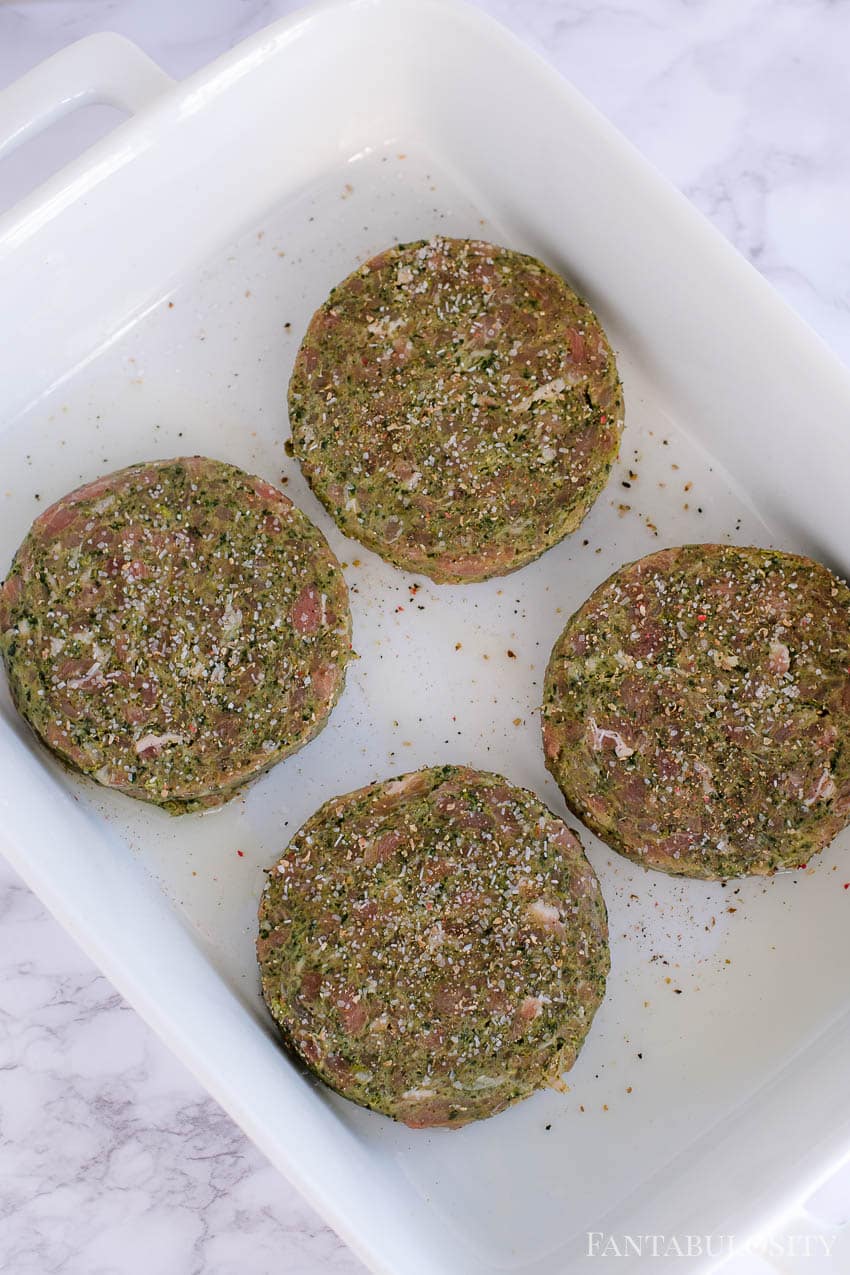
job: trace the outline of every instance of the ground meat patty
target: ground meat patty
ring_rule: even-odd
[[[553,650],[545,681],[543,732],[546,761],[572,810],[613,847],[649,867],[692,877],[715,878],[764,873],[800,864],[829,843],[850,817],[850,589],[826,568],[806,558],[774,551],[718,545],[692,545],[658,552],[619,570],[598,588],[570,620]]]
[[[350,618],[346,587],[337,563],[320,532],[278,489],[229,465],[202,457],[139,464],[89,483],[58,502],[37,519],[18,552],[0,594],[0,643],[15,704],[46,745],[68,764],[105,785],[179,813],[223,803],[240,786],[302,745],[321,729],[341,691],[350,650]]]
[[[603,995],[609,964],[605,908],[596,878],[575,836],[531,794],[496,775],[444,765],[379,783],[327,802],[301,829],[270,876],[260,905],[258,951],[264,997],[287,1042],[326,1083],[348,1098],[416,1127],[462,1124],[491,1115],[558,1078],[573,1063]]]
[[[484,242],[439,238],[390,248],[356,270],[334,290],[312,320],[296,361],[289,392],[293,447],[310,485],[343,530],[401,568],[444,582],[477,581],[522,567],[576,528],[602,488],[617,453],[624,413],[614,357],[595,314],[558,276],[534,258]]]

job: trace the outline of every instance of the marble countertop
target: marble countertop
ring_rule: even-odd
[[[322,1272],[352,1275],[364,1268],[261,1156],[84,957],[10,870],[0,863],[0,1269],[15,1275],[310,1275]],[[736,245],[846,362],[850,363],[850,109],[850,4],[814,0],[478,0],[576,84]],[[8,0],[0,5],[0,88],[55,50],[90,32],[109,28],[130,37],[175,77],[183,77],[252,32],[299,6],[281,0]],[[88,139],[83,123],[65,128],[52,150],[23,151],[0,169],[0,202],[7,206],[32,183],[57,145],[73,148]],[[736,1263],[736,1275],[760,1268]],[[850,1178],[838,1194],[850,1199]]]

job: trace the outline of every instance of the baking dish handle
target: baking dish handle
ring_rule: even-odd
[[[88,104],[109,104],[134,115],[175,82],[133,43],[114,33],[97,33],[74,43],[43,61],[0,93],[0,159],[26,140],[77,108]]]

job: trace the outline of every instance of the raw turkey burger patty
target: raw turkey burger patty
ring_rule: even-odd
[[[296,360],[288,394],[293,447],[311,487],[344,531],[398,566],[446,582],[481,580],[522,567],[576,528],[603,487],[617,451],[623,420],[622,396],[614,356],[596,316],[559,276],[530,256],[478,241],[439,238],[391,248],[364,264],[339,285],[313,317]]]
[[[260,907],[258,952],[264,997],[286,1041],[323,1080],[347,1098],[414,1126],[459,1125],[494,1114],[557,1078],[572,1065],[603,995],[609,964],[605,908],[595,876],[575,836],[534,795],[493,774],[444,765],[373,785],[327,802],[296,834],[280,862],[271,870]]]
[[[322,535],[277,488],[228,464],[199,457],[138,464],[79,488],[39,516],[20,548],[0,593],[0,642],[14,702],[44,743],[69,765],[105,785],[179,813],[222,803],[246,782],[305,743],[322,728],[341,691],[350,650],[350,616],[344,578]]]
[[[850,589],[816,561],[782,552],[720,545],[691,545],[662,551],[620,569],[601,585],[570,620],[553,650],[545,681],[543,727],[546,761],[573,811],[614,848],[648,866],[683,875],[710,878],[762,873],[800,864],[828,844],[849,819],[850,789]]]

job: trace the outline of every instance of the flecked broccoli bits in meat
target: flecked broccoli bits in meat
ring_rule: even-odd
[[[603,487],[618,450],[623,420],[622,393],[613,354],[594,312],[556,274],[534,258],[484,242],[439,238],[391,248],[357,269],[337,287],[313,317],[297,358],[288,393],[293,447],[311,487],[344,531],[398,566],[443,582],[478,581],[522,567],[577,527]]]
[[[0,644],[15,705],[45,744],[67,764],[100,783],[178,813],[222,804],[242,785],[305,743],[321,729],[341,692],[351,649],[347,591],[339,566],[318,529],[275,487],[230,465],[199,457],[139,464],[94,481],[65,497],[38,518],[21,546],[0,592]]]
[[[775,551],[717,545],[692,545],[661,551],[619,570],[598,588],[570,620],[554,648],[546,675],[543,716],[545,758],[571,809],[615,849],[649,867],[692,877],[723,878],[798,866],[829,843],[850,819],[850,589],[826,568],[806,558]]]
[[[279,864],[271,870],[260,906],[258,952],[264,998],[286,1041],[319,1077],[347,1098],[415,1127],[458,1126],[496,1113],[559,1078],[573,1063],[604,993],[609,964],[605,908],[595,875],[574,835],[532,794],[493,774],[451,765],[416,772],[330,800],[296,834]]]

